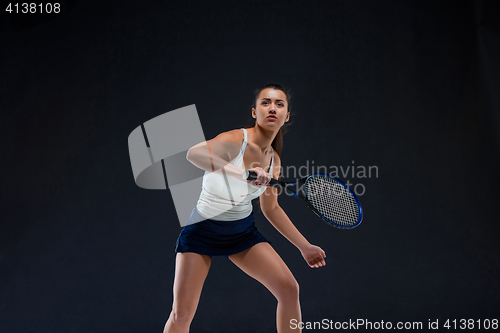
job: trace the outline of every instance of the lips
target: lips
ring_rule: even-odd
[[[270,119],[275,120],[278,118],[275,116],[271,116],[273,115],[267,117],[267,119]]]

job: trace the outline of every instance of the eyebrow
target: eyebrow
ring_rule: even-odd
[[[271,99],[266,97],[265,97],[260,100],[267,100],[271,101]],[[276,99],[276,101],[286,102],[284,100],[280,99]]]

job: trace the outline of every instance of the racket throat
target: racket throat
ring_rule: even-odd
[[[305,184],[302,182],[298,182],[296,183],[286,184],[286,186],[284,186],[284,191],[287,195],[291,195],[295,197],[299,197],[303,199],[305,198],[305,194],[303,185]]]

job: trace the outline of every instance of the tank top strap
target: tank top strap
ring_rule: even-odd
[[[274,156],[274,150],[272,154],[271,164],[270,166],[269,173],[272,174],[273,172]]]
[[[247,144],[248,138],[247,134],[247,130],[244,128],[242,128],[244,135],[244,140],[242,144],[241,150],[241,154],[244,154]]]

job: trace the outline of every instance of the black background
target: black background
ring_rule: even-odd
[[[499,220],[495,205],[499,202],[500,88],[500,1],[267,1],[252,2],[218,1],[65,1],[62,15],[40,18],[5,13],[5,2],[0,17],[2,147],[0,259],[0,332],[161,332],[171,308],[175,258],[174,247],[180,228],[169,191],[143,190],[134,184],[126,140],[133,129],[151,118],[186,105],[196,104],[206,138],[249,124],[253,90],[271,81],[289,86],[294,94],[291,130],[285,137],[282,165],[299,167],[310,161],[323,166],[378,166],[378,177],[348,180],[365,185],[366,192],[361,198],[365,214],[364,222],[354,230],[338,230],[325,225],[295,199],[284,197],[279,202],[308,240],[327,252],[327,267],[310,270],[297,250],[259,214],[256,224],[289,266],[300,285],[304,321],[364,319],[387,322],[440,320],[441,331],[446,319],[500,319]],[[225,258],[214,258],[191,332],[275,332],[275,299],[264,287],[244,274]]]

